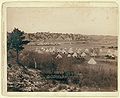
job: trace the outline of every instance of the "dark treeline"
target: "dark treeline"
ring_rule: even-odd
[[[61,33],[57,33],[43,32],[39,32],[35,33],[30,33],[26,34],[26,36],[29,40],[33,41],[40,40],[66,40],[71,41],[69,40],[82,41],[86,41],[91,38],[87,37],[89,36],[78,34],[70,34],[66,33],[66,34]]]

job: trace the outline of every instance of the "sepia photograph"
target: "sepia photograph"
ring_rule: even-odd
[[[119,10],[117,6],[100,6],[94,7],[85,6],[77,7],[79,6],[73,7],[21,7],[7,7],[6,12],[6,31],[7,43],[6,41],[7,47],[7,92],[117,92],[118,90],[118,10]]]

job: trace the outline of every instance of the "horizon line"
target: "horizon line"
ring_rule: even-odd
[[[117,36],[119,35],[115,35],[103,34],[105,35],[99,34],[101,35],[97,34],[86,34],[78,33],[66,32],[55,32],[45,31],[42,31],[38,32],[31,32],[27,33],[29,32],[24,32],[29,34],[32,33],[32,34],[37,33],[56,33],[69,34],[77,34],[75,35],[79,34],[84,35],[97,36]]]
[[[91,36],[116,36],[117,37],[119,35],[115,35],[103,34],[105,35],[101,34],[100,35],[98,34],[87,34],[79,33],[67,32],[55,32],[45,31],[41,31],[37,32],[39,31],[35,32],[25,32],[25,31],[23,32],[28,34],[41,33],[54,33],[58,34],[56,33],[67,34],[73,34],[78,35],[76,34],[84,35],[88,36],[86,35]],[[12,33],[10,32],[6,31],[9,33]],[[21,31],[23,31],[22,29]]]

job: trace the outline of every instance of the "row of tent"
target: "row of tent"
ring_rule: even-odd
[[[82,56],[82,57],[87,56],[87,54],[91,55],[92,56],[97,56],[98,55],[93,48],[93,52],[88,51],[91,49],[89,49],[85,48],[87,49],[82,49],[78,48],[74,50],[73,48],[67,48],[69,49],[65,48],[61,48],[61,49],[53,47],[54,48],[45,48],[41,47],[43,48],[36,48],[35,51],[39,53],[44,53],[45,52],[50,53],[48,52],[53,53],[57,53],[68,54],[68,57],[74,56],[72,57],[77,57],[78,54]],[[108,49],[107,51],[104,51],[104,49],[99,49],[99,55],[108,55],[113,57],[117,56],[117,50],[112,50]]]
[[[68,54],[67,56],[68,58],[71,57],[78,57],[78,54],[76,52],[72,54]],[[80,56],[83,57],[87,56],[87,54],[83,52]],[[58,58],[62,58],[62,55],[59,54],[55,57]]]
[[[65,54],[68,58],[72,57],[76,58],[74,57],[80,57],[78,56],[84,57],[88,56],[90,53],[90,56],[94,56],[93,57],[97,55],[94,51],[94,48],[92,53],[88,50],[90,49],[82,49],[78,48],[75,50],[72,49],[74,48],[67,48],[69,49],[65,48],[61,48],[61,49],[53,47],[54,48],[47,48],[41,47],[43,48],[36,48],[36,50],[35,51],[39,53],[45,53],[45,52],[49,53],[49,52],[53,53],[57,53],[57,54],[56,58],[60,59],[63,58],[62,54]],[[117,50],[112,50],[108,49],[107,48],[105,52],[104,49],[99,48],[101,49],[99,49],[100,55],[102,54],[107,55],[114,57],[117,56]],[[95,59],[91,57],[89,61],[88,60],[88,64],[96,64],[98,63],[94,60]]]
[[[97,62],[93,59],[95,58],[91,58],[88,62],[88,64],[97,64]],[[61,58],[63,57],[59,54],[55,57],[57,58]],[[74,57],[78,56],[74,53],[72,56]],[[67,57],[71,57],[71,56],[69,53]]]

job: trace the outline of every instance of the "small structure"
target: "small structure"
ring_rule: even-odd
[[[67,53],[63,48],[62,52],[63,54],[67,54]]]
[[[41,50],[44,50],[43,46],[42,48],[41,46]]]
[[[107,55],[112,55],[112,51],[110,49],[107,51]]]
[[[48,51],[53,52],[51,48],[48,49],[50,50]]]
[[[46,52],[49,52],[49,49],[46,49]]]
[[[61,58],[63,57],[59,54],[55,57],[57,58]]]
[[[69,53],[67,57],[71,57],[71,53],[70,55]]]
[[[71,47],[68,51],[68,53],[72,54],[73,53],[73,49]]]
[[[62,51],[59,49],[57,49],[57,52],[60,53]]]
[[[89,49],[86,48],[84,52],[87,53],[89,53]]]
[[[101,52],[103,52],[103,50],[101,49],[98,50]]]
[[[97,63],[92,57],[88,62],[88,64],[97,64]]]
[[[56,50],[56,48],[54,46],[52,50],[54,53]]]
[[[83,57],[87,56],[86,53],[83,52],[81,55],[81,57]]]
[[[77,57],[77,53],[76,52],[71,56],[76,57]]]
[[[108,50],[106,55],[113,57],[115,57],[115,52],[112,52],[110,49]]]
[[[94,56],[94,57],[98,55],[94,52],[90,54],[92,55],[90,56]]]
[[[77,50],[78,55],[80,52],[81,54],[81,49],[80,48],[78,49]]]

